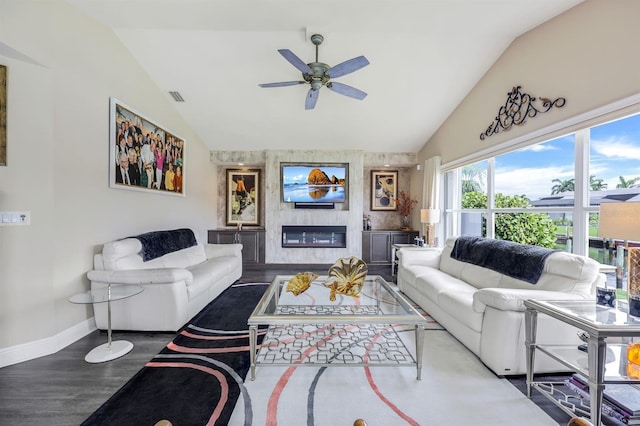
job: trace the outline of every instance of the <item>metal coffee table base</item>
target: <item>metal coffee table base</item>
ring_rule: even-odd
[[[296,324],[270,326],[259,350],[257,346],[257,325],[250,326],[250,344],[251,380],[255,380],[255,370],[257,365],[266,366],[279,366],[288,365],[322,367],[383,366],[398,367],[415,365],[417,370],[417,380],[421,380],[422,358],[422,349],[424,341],[424,326],[415,325],[416,352],[415,359],[404,344],[393,326],[381,324],[349,324],[333,325],[327,324],[315,325]]]

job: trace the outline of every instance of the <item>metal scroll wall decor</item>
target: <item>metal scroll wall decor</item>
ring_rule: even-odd
[[[504,105],[500,107],[499,112],[491,124],[480,136],[481,140],[500,132],[509,130],[513,125],[524,125],[528,117],[534,117],[541,113],[547,113],[552,107],[562,108],[566,103],[566,99],[561,97],[552,100],[544,97],[540,97],[541,104],[536,105],[537,98],[526,93],[521,92],[521,86],[515,86],[508,94],[507,100]]]

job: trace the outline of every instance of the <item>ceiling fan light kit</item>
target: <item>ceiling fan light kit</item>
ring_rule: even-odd
[[[364,56],[359,56],[346,61],[333,67],[318,61],[318,47],[324,41],[324,37],[319,34],[313,34],[310,39],[316,48],[316,55],[315,62],[311,62],[307,64],[291,51],[287,49],[279,49],[278,52],[290,63],[302,73],[303,80],[260,84],[259,86],[264,88],[281,87],[302,84],[309,84],[310,88],[307,93],[305,104],[305,110],[313,109],[317,102],[320,88],[324,86],[337,93],[346,96],[359,100],[363,100],[367,95],[367,93],[351,86],[345,84],[329,81],[333,78],[340,77],[358,70],[370,64]]]

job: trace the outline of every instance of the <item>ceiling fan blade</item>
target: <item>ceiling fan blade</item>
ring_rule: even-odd
[[[350,97],[360,100],[363,100],[367,95],[367,93],[348,85],[336,82],[330,82],[325,86],[331,90],[337,93]]]
[[[291,51],[288,49],[279,49],[278,52],[289,62],[295,67],[303,73],[312,74],[314,73],[309,66]]]
[[[273,83],[259,84],[259,86],[264,88],[277,87],[291,86],[293,85],[304,84],[307,82],[303,81],[290,81],[286,82],[281,82]]]
[[[317,102],[319,94],[319,90],[309,89],[309,90],[306,97],[305,104],[305,110],[309,110],[314,108]]]
[[[369,65],[369,61],[363,56],[360,56],[346,61],[339,64],[333,67],[325,72],[332,78],[339,77],[351,73]]]

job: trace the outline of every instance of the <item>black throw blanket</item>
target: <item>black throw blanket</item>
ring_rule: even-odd
[[[175,229],[177,230],[159,231],[151,232],[132,237],[141,241],[142,245],[141,254],[145,262],[162,256],[169,253],[197,245],[196,237],[191,229]]]
[[[537,283],[543,271],[545,260],[555,250],[516,243],[510,241],[468,236],[460,236],[456,241],[450,256],[457,260],[487,268],[514,278],[533,284]]]

